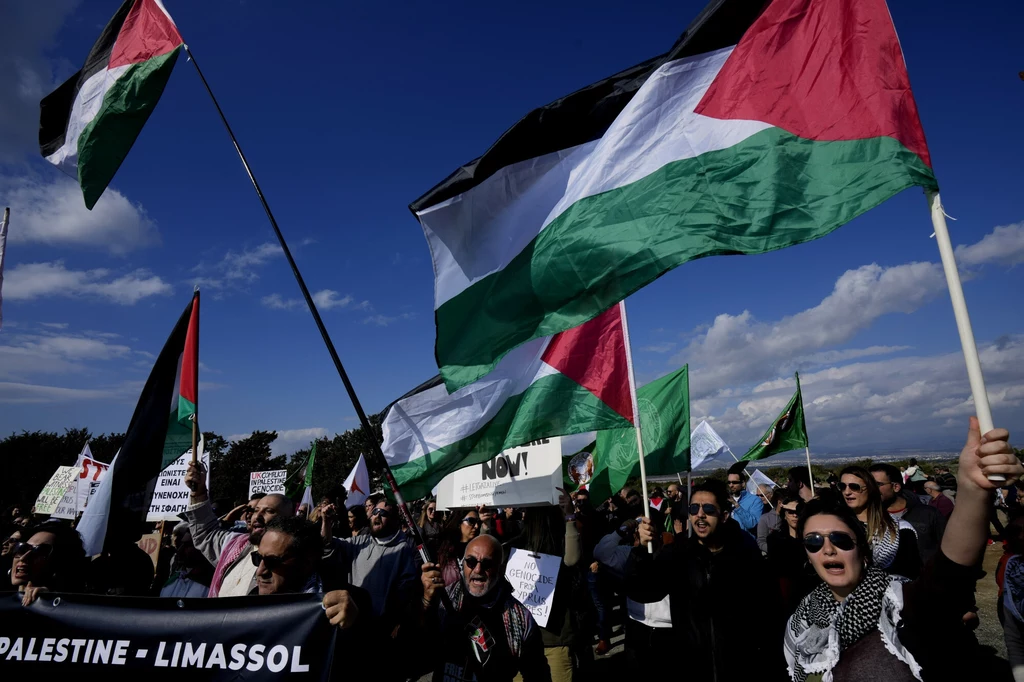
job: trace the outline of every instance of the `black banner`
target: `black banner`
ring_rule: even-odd
[[[32,679],[91,679],[107,681],[156,682],[170,679],[197,682],[228,680],[293,680],[305,682],[328,682],[338,630],[329,624],[317,595],[293,595],[206,599],[136,598],[42,593],[31,607],[22,607],[19,594],[0,595],[0,679],[13,680],[17,674],[33,675]]]

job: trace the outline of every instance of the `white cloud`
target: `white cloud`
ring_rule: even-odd
[[[80,297],[105,299],[123,305],[132,305],[146,297],[173,293],[171,285],[158,276],[152,274],[145,270],[139,270],[116,277],[110,270],[102,268],[84,271],[68,270],[62,261],[56,262],[19,264],[9,271],[5,279],[4,297],[14,302],[54,296],[74,298]]]
[[[314,427],[301,429],[277,430],[277,439],[270,445],[273,455],[290,454],[298,450],[309,446],[310,442],[328,435],[328,430],[323,427]],[[249,437],[251,433],[229,435],[226,439],[230,441],[236,441]]]
[[[80,402],[95,400],[110,400],[124,397],[125,392],[119,388],[100,388],[84,389],[10,382],[0,382],[0,403],[33,404]]]
[[[367,317],[363,321],[364,324],[370,324],[378,326],[385,327],[397,321],[411,319],[415,318],[415,313],[404,313],[394,316],[387,316],[382,314],[378,314]]]
[[[31,176],[17,178],[0,176],[0,194],[11,208],[9,239],[12,244],[32,242],[56,246],[68,245],[100,249],[115,254],[124,254],[133,250],[158,244],[160,240],[156,225],[141,206],[133,203],[115,189],[109,187],[93,209],[86,210],[79,185],[54,169],[52,177],[46,180]]]
[[[284,255],[277,242],[266,242],[250,249],[245,249],[240,252],[228,251],[219,262],[213,265],[202,263],[193,268],[193,272],[202,273],[192,280],[194,284],[216,290],[246,290],[249,285],[259,279],[258,270],[271,260]]]
[[[70,325],[67,323],[56,323],[44,322],[40,324],[41,326],[54,329],[65,329]]]
[[[312,294],[313,301],[319,310],[329,310],[339,308],[367,309],[370,304],[366,301],[353,305],[354,297],[350,295],[341,296],[336,290],[324,289]],[[304,309],[306,305],[304,299],[298,298],[285,299],[278,292],[262,297],[261,302],[266,308],[282,310]]]
[[[4,334],[0,343],[0,379],[26,380],[34,376],[74,374],[108,371],[98,363],[112,361],[124,362],[142,351],[134,351],[127,345],[112,343],[109,339],[63,331],[59,333],[45,331],[41,333]]]
[[[644,352],[649,352],[661,354],[670,352],[676,348],[676,344],[672,342],[664,342],[662,343],[654,344],[643,347],[639,349]]]
[[[963,245],[957,247],[955,253],[958,263],[963,267],[970,267],[988,263],[1013,266],[1024,262],[1024,222],[1019,222],[1014,224],[997,227],[978,242],[969,246]]]

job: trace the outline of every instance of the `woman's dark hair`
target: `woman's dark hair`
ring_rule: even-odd
[[[917,460],[914,458],[910,458],[909,462],[910,466],[917,466]]]
[[[802,540],[807,520],[814,516],[821,515],[829,515],[839,518],[853,532],[856,542],[858,551],[862,559],[870,564],[873,557],[863,524],[858,520],[844,500],[821,499],[815,498],[805,504],[799,518],[797,529],[797,537]]]
[[[49,559],[49,568],[50,574],[44,586],[55,592],[72,592],[81,591],[84,586],[86,567],[86,558],[82,539],[78,531],[63,523],[45,522],[36,526],[24,529],[22,533],[22,542],[28,542],[36,533],[49,533],[54,535],[53,549]]]
[[[734,506],[725,483],[716,479],[706,479],[693,487],[690,496],[691,502],[694,495],[700,492],[710,493],[715,497],[717,505],[724,512],[731,512]]]
[[[461,528],[463,519],[470,513],[478,513],[475,508],[451,509],[452,514],[445,524],[440,534],[438,549],[438,565],[443,569],[446,564],[453,560],[461,559],[460,549],[463,545]]]
[[[347,510],[353,514],[354,521],[351,525],[351,531],[357,531],[361,530],[368,525],[368,522],[365,509],[362,505],[355,505]]]
[[[891,537],[895,537],[898,531],[898,526],[883,506],[880,489],[874,477],[867,471],[860,467],[851,466],[843,469],[840,473],[840,479],[846,475],[851,475],[861,479],[868,495],[867,506],[867,534],[870,539],[880,539],[888,533]]]

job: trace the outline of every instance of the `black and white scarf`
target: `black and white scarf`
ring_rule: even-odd
[[[902,585],[905,580],[897,576],[891,576],[876,568],[868,568],[861,582],[852,593],[841,602],[836,600],[827,584],[821,583],[803,599],[788,624],[785,636],[785,651],[790,677],[796,682],[804,682],[810,674],[822,674],[822,682],[830,682],[832,670],[838,662],[842,652],[873,630],[878,630],[888,651],[908,665],[919,680],[921,668],[899,641],[897,631],[903,605]]]

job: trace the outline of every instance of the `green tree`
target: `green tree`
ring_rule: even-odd
[[[286,459],[285,455],[273,456],[270,445],[277,439],[277,431],[254,431],[251,435],[231,443],[224,450],[223,439],[211,433],[212,438],[207,440],[204,433],[204,443],[211,443],[210,454],[210,495],[215,500],[221,500],[232,506],[239,504],[248,498],[250,472],[281,469],[285,469]]]

